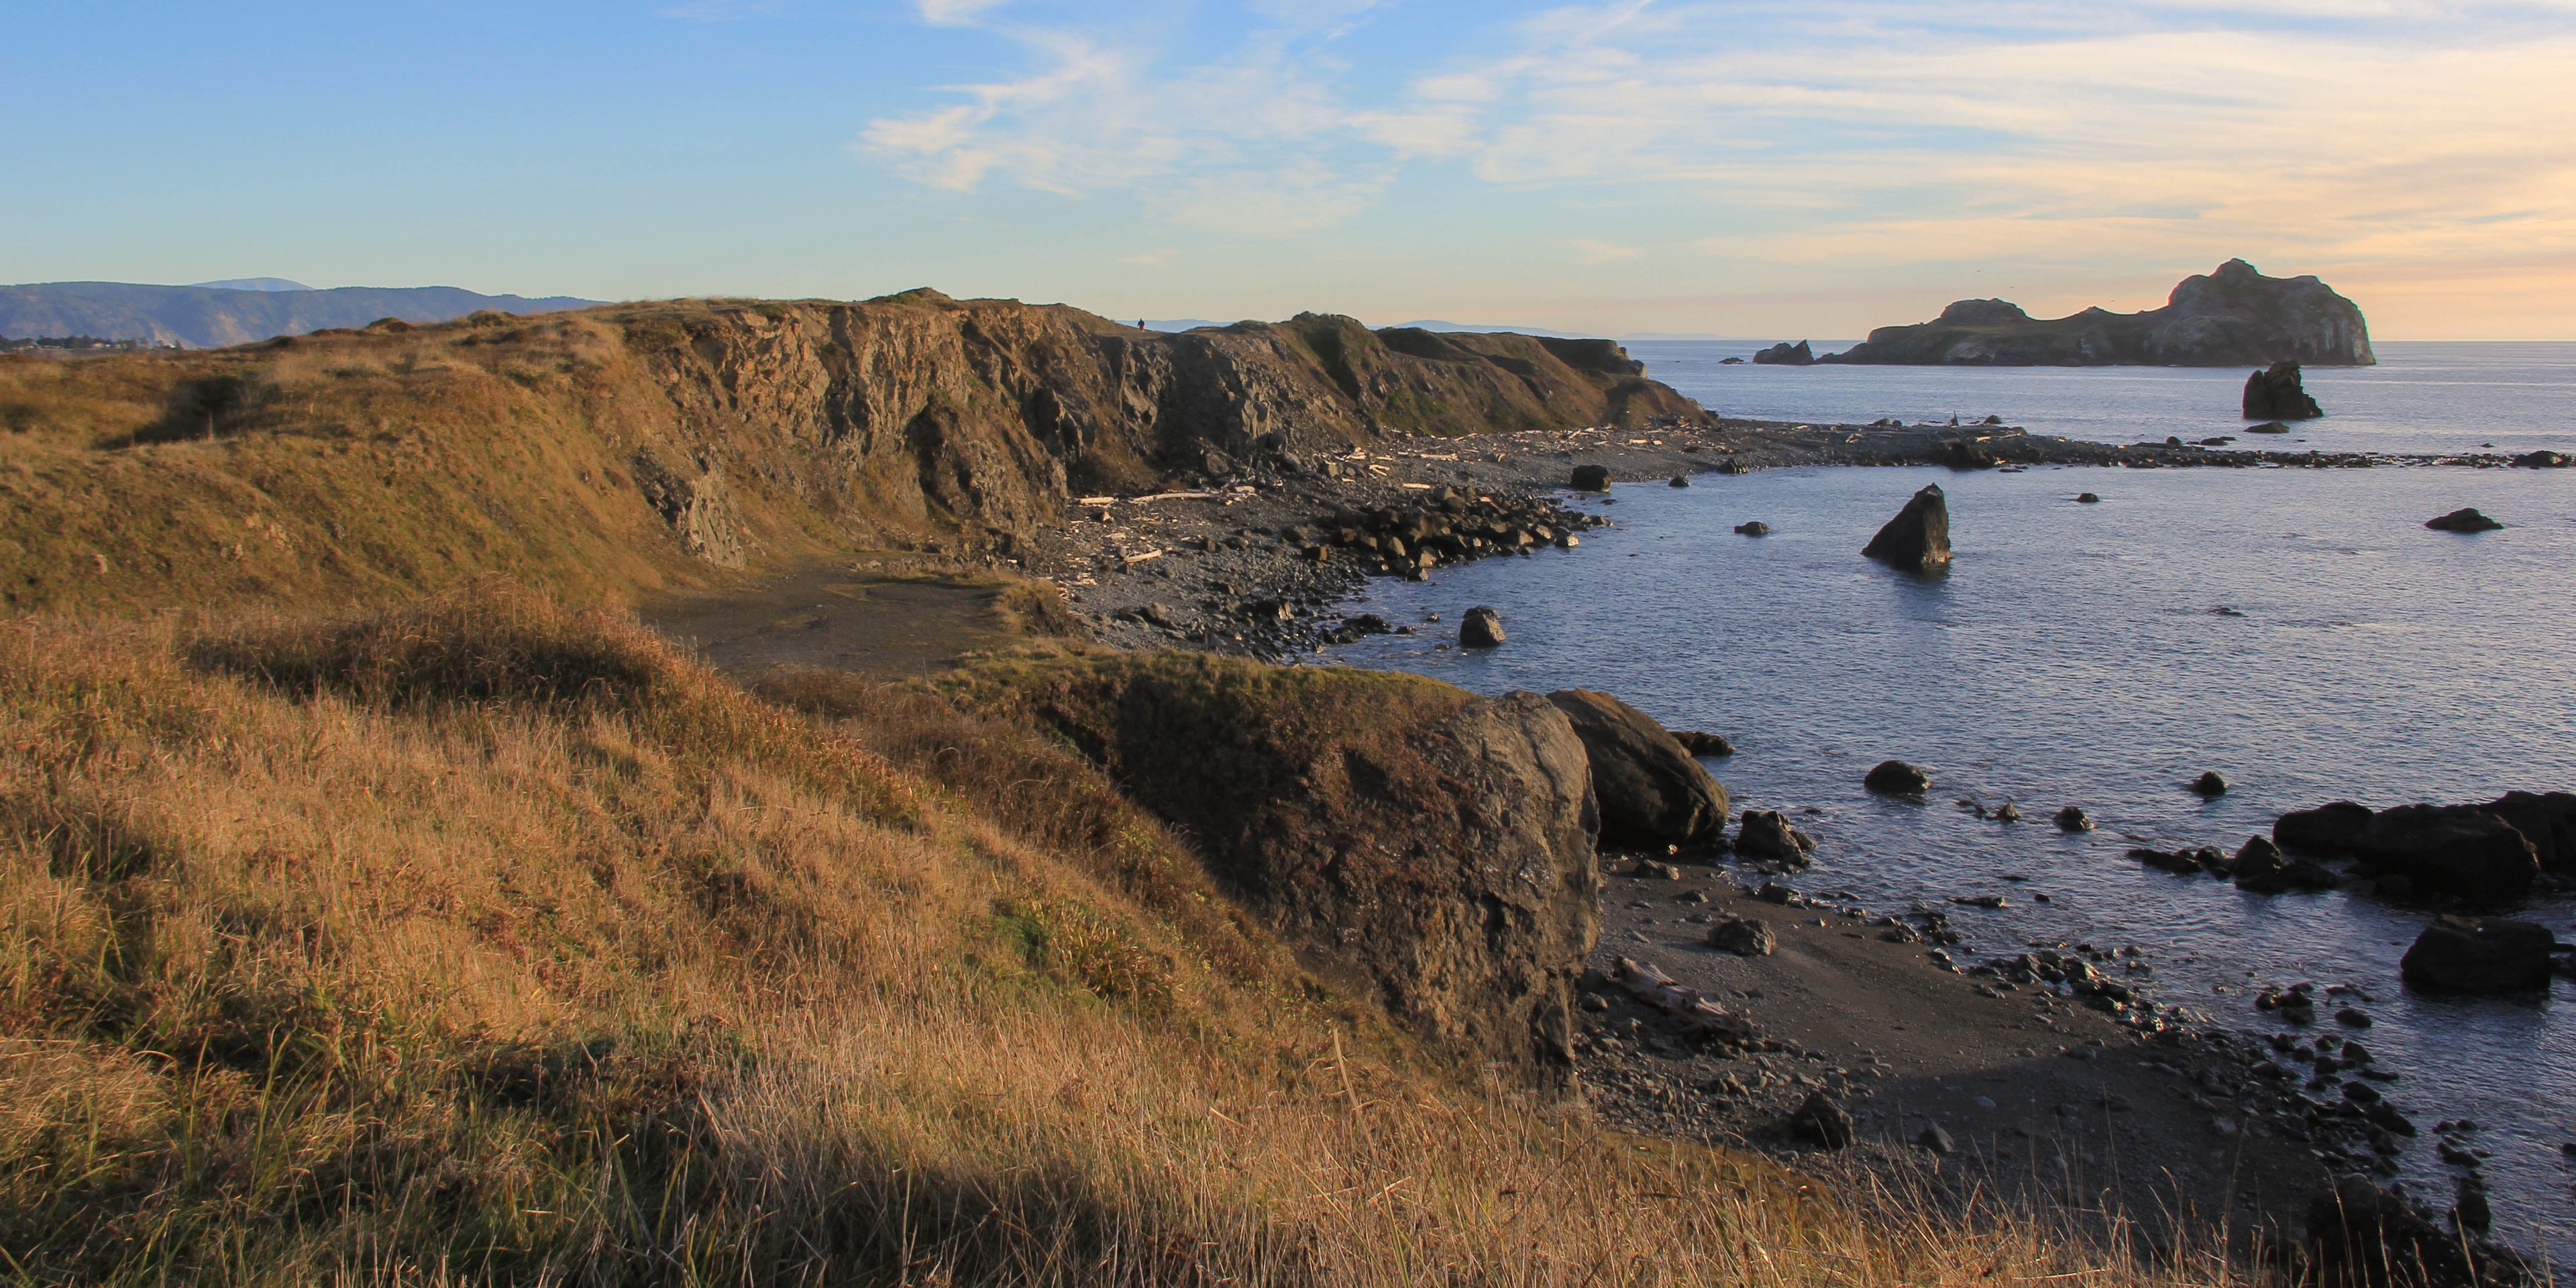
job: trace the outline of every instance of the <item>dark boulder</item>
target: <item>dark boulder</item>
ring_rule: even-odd
[[[1734,529],[1735,533],[1751,536],[1762,536],[1767,535],[1773,530],[1766,523],[1759,521],[1749,521],[1738,525]]]
[[[2439,991],[2488,994],[2546,989],[2550,982],[2556,941],[2551,930],[2537,922],[2500,918],[2476,918],[2445,915],[2423,931],[2401,960],[2401,973],[2408,984]]]
[[[2369,808],[2350,801],[2336,801],[2314,809],[2283,814],[2274,825],[2273,838],[2281,846],[2288,849],[2337,854],[2349,851],[2353,841],[2372,821],[2374,814]]]
[[[2330,869],[2312,859],[2288,856],[2269,836],[2251,836],[2225,868],[2239,888],[2253,893],[2274,894],[2295,890],[2317,891],[2335,889],[2340,882],[2339,877]]]
[[[1621,846],[1712,845],[1722,840],[1730,806],[1726,792],[1659,722],[1605,692],[1575,689],[1552,692],[1548,699],[1567,715],[1587,752],[1599,811],[1603,844]]]
[[[2434,530],[2464,533],[2474,533],[2501,529],[2504,525],[2482,513],[2474,507],[2466,507],[2426,521],[2424,526]]]
[[[1570,486],[1576,491],[1605,492],[1610,488],[1610,473],[1606,466],[1595,464],[1576,465],[1571,472]]]
[[[1757,352],[1752,357],[1753,363],[1764,365],[1788,365],[1797,366],[1812,365],[1816,360],[1809,341],[1802,340],[1793,344],[1782,341]]]
[[[1677,731],[1671,732],[1674,738],[1692,757],[1727,757],[1735,753],[1729,740],[1720,735],[1697,731]]]
[[[2223,776],[2214,771],[2205,771],[2192,782],[2191,790],[2205,797],[2216,797],[2224,794],[2229,790],[2230,784]]]
[[[1668,486],[1672,488],[1687,488],[1691,485],[1686,475],[1676,474],[1669,479]]]
[[[2098,504],[2101,500],[2098,494],[2088,491],[2080,493],[2075,498],[2077,502],[2087,504]]]
[[[1747,859],[1803,865],[1814,845],[1811,839],[1794,830],[1782,812],[1754,810],[1744,813],[1735,844],[1736,854]]]
[[[2550,450],[2536,450],[2513,458],[2513,465],[2530,468],[2564,468],[2570,465],[2571,459],[2567,454]]]
[[[2273,420],[2247,427],[2244,432],[2260,434],[2286,434],[2291,432],[2289,425],[2277,420]]]
[[[2071,833],[2094,831],[2097,825],[2082,808],[2070,805],[2062,808],[2053,816],[2053,821],[2060,830]]]
[[[1459,637],[1460,645],[1469,648],[1490,648],[1499,646],[1507,639],[1498,613],[1491,608],[1482,606],[1469,609],[1462,620]]]
[[[1842,1149],[1852,1144],[1855,1138],[1854,1123],[1850,1113],[1820,1090],[1810,1094],[1790,1119],[1791,1130],[1799,1137],[1828,1149]]]
[[[1776,952],[1777,936],[1767,922],[1749,918],[1728,918],[1712,926],[1707,942],[1713,948],[1740,956],[1768,956]]]
[[[1862,552],[1866,556],[1907,571],[1928,572],[1947,568],[1952,558],[1946,498],[1938,485],[1927,485],[1913,496],[1892,520],[1882,527]]]
[[[2561,792],[2544,794],[2516,791],[2476,808],[2506,821],[2531,842],[2544,871],[2576,873],[2576,794]]]
[[[2540,873],[2534,845],[2509,823],[2474,806],[2411,805],[2381,811],[2351,840],[2350,849],[2368,875],[2402,875],[2417,894],[2455,897],[2486,903],[2513,902],[2528,896]]]
[[[1899,760],[1887,760],[1875,766],[1865,775],[1864,785],[1867,790],[1878,794],[1919,797],[1932,787],[1932,779],[1927,771]]]
[[[2315,400],[2304,391],[2299,363],[2273,362],[2268,368],[2252,373],[2245,384],[2242,397],[2242,411],[2245,419],[2261,421],[2291,421],[2317,418],[2324,414]]]

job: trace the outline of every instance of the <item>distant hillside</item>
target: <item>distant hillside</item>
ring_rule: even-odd
[[[490,296],[453,287],[296,289],[278,279],[244,279],[261,284],[253,289],[93,282],[50,283],[0,287],[0,338],[82,335],[121,340],[141,339],[193,348],[215,348],[326,329],[361,326],[387,316],[415,323],[446,322],[484,309],[513,314],[537,314],[584,307],[596,302],[566,297],[526,298],[513,295]]]
[[[1877,328],[1862,345],[1806,362],[1899,365],[2102,365],[2243,366],[2288,361],[2317,365],[2372,365],[2375,361],[2361,309],[2312,275],[2272,279],[2242,259],[2231,259],[2210,274],[2187,277],[2174,288],[2165,307],[2128,315],[2093,307],[2061,319],[2033,319],[2016,304],[1998,299],[1956,301],[1931,323]]]

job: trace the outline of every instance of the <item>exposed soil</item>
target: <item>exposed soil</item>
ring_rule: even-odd
[[[1026,640],[1000,604],[1006,585],[996,579],[896,557],[812,567],[741,590],[660,600],[638,611],[647,625],[696,651],[708,664],[739,677],[782,666],[847,670],[885,679],[947,671],[967,652],[1011,646]]]

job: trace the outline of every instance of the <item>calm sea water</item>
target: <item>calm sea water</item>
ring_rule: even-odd
[[[2401,1078],[2391,1097],[2427,1130],[2405,1156],[2410,1189],[2446,1197],[2454,1173],[2435,1159],[2429,1129],[2439,1118],[2476,1118],[2500,1229],[2565,1261],[2576,1247],[2576,1079],[2576,986],[2539,1000],[2416,996],[2400,986],[2397,959],[2432,914],[2344,894],[2247,896],[2216,880],[2159,874],[2124,856],[2130,846],[2239,845],[2284,811],[2345,797],[2372,804],[2489,799],[2509,789],[2576,790],[2576,471],[2385,467],[2343,471],[2042,469],[2016,474],[1900,469],[1797,469],[1624,488],[1593,506],[1617,520],[1576,549],[1442,570],[1426,583],[1375,582],[1357,606],[1403,622],[1440,612],[1445,628],[1333,649],[1334,662],[1418,671],[1482,692],[1584,686],[1614,691],[1673,726],[1726,733],[1740,752],[1712,765],[1741,808],[1788,808],[1824,842],[1806,891],[1847,891],[1875,911],[1962,894],[2006,894],[2005,911],[1952,910],[1980,954],[2014,951],[2030,940],[2142,946],[2155,955],[2159,997],[2246,1032],[2281,1027],[2250,1006],[2256,987],[2302,981],[2360,987],[2378,1025],[2359,1037]],[[2036,431],[2103,425],[2099,438],[2163,437],[2224,381],[2188,371],[1787,370],[1712,367],[1708,384],[1657,371],[1727,413],[1821,421],[1993,409]],[[2393,450],[2445,451],[2481,443],[2576,446],[2547,425],[2576,423],[2576,346],[2392,346],[2384,367],[2316,388],[2329,407],[2380,407],[2334,428]],[[1946,578],[1912,579],[1861,560],[1857,551],[1915,488],[1937,480],[1950,495],[1957,565]],[[1867,767],[1891,756],[1930,766],[1937,784],[1926,806],[1873,798],[1859,784]],[[1511,642],[1487,654],[1434,649],[1465,608],[1497,607]],[[2510,526],[2474,537],[2426,531],[2422,519],[2473,504]],[[1981,822],[1952,801],[2017,802],[2033,823]],[[2062,804],[2082,805],[2102,829],[2070,837],[2043,821]],[[2576,903],[2542,901],[2528,913],[2576,939]],[[2540,377],[2471,380],[2461,374],[2513,370],[2508,349],[2537,355]],[[2237,784],[2214,802],[2185,790],[2203,768]],[[2439,404],[2449,418],[2410,427],[2396,409]],[[1757,540],[1730,531],[1750,518],[1776,530]],[[1796,389],[1840,399],[1791,409]]]
[[[1864,423],[1883,417],[1974,420],[1993,413],[2032,432],[2122,443],[2178,435],[2192,439],[2241,430],[2240,399],[2247,368],[1946,368],[1726,366],[1724,357],[1749,357],[1750,347],[1720,342],[1640,342],[1626,346],[1655,376],[1724,415],[1748,419]],[[2497,451],[2576,450],[2576,344],[2387,342],[2377,346],[2381,363],[2369,368],[2307,368],[2304,382],[2328,414],[2285,437],[2249,440],[2258,445],[2298,444],[2327,451],[2458,452],[2492,444]],[[1849,342],[1817,343],[1818,353],[1848,348]]]

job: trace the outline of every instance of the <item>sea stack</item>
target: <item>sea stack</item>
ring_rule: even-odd
[[[2263,421],[2287,421],[2319,418],[2323,414],[2319,404],[2303,390],[2300,364],[2281,360],[2252,373],[2245,384],[2242,396],[2242,412],[2245,419]]]
[[[1952,557],[1945,495],[1937,484],[1926,486],[1914,495],[1893,519],[1883,526],[1862,552],[1866,556],[1909,571],[1926,572],[1947,569]]]

